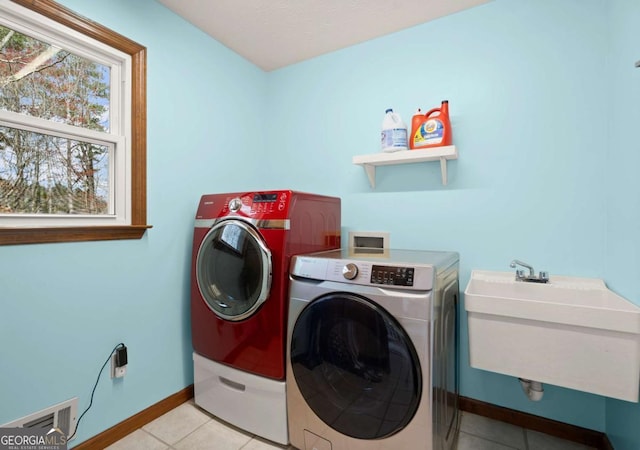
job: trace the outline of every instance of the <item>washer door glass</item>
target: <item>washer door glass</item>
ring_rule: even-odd
[[[413,417],[420,403],[422,384],[421,368],[416,351],[410,339],[400,324],[386,311],[367,299],[348,293],[332,293],[313,301],[300,314],[292,330],[290,357],[294,378],[302,395],[313,412],[330,427],[345,435],[361,439],[375,439],[390,436],[405,427]]]
[[[225,220],[214,225],[205,237],[199,249],[196,262],[196,277],[198,287],[203,298],[211,310],[220,317],[227,320],[242,320],[255,312],[268,296],[271,283],[271,253],[257,231],[250,224],[237,220]]]

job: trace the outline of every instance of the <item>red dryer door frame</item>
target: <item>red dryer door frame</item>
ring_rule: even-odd
[[[247,222],[235,219],[226,219],[214,224],[204,238],[198,250],[195,269],[197,285],[203,300],[213,313],[222,319],[232,321],[240,321],[254,314],[269,296],[272,277],[272,267],[271,252],[256,229]]]

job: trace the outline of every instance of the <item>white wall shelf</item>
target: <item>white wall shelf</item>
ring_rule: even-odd
[[[362,166],[365,170],[372,188],[375,188],[376,167],[384,165],[393,165],[434,161],[440,160],[442,181],[443,186],[447,184],[447,160],[454,160],[458,158],[457,147],[451,146],[435,147],[417,150],[409,150],[393,152],[382,152],[374,154],[364,155],[358,155],[353,157],[353,164]]]

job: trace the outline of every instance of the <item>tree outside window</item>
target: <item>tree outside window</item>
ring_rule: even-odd
[[[6,126],[0,126],[0,211],[5,213],[56,214],[109,214],[109,150],[107,146],[44,134]],[[0,25],[0,109],[103,132],[109,132],[109,68]]]

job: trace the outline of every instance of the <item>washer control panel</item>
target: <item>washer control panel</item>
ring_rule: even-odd
[[[295,276],[313,279],[380,287],[385,288],[393,288],[416,290],[431,290],[434,282],[435,268],[428,264],[410,264],[403,265],[399,263],[387,265],[374,262],[360,260],[336,259],[299,255],[293,257],[290,273]]]
[[[411,267],[386,266],[380,265],[373,265],[372,267],[370,283],[373,284],[378,284],[400,286],[404,286],[408,287],[413,286],[415,270],[415,268]]]

